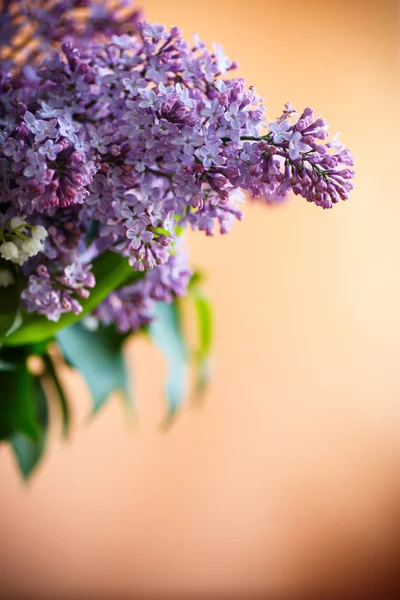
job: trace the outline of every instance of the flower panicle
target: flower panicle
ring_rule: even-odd
[[[143,22],[135,11],[124,17],[125,2],[111,6],[91,0],[50,0],[44,13],[37,10],[32,35],[38,39],[38,53],[26,56],[20,69],[10,56],[0,68],[0,228],[1,286],[12,285],[12,269],[20,268],[27,284],[21,298],[25,307],[56,321],[63,312],[79,312],[79,302],[94,286],[88,265],[100,253],[110,250],[128,258],[133,270],[146,272],[142,282],[110,296],[97,311],[97,318],[106,323],[112,316],[120,329],[136,329],[151,316],[151,305],[158,299],[171,299],[186,289],[188,269],[175,266],[180,251],[176,241],[184,229],[200,230],[209,235],[229,233],[234,221],[243,219],[242,192],[269,204],[280,203],[292,192],[325,209],[349,197],[352,185],[354,158],[335,135],[329,142],[327,123],[308,107],[298,116],[289,102],[279,118],[267,124],[263,99],[240,78],[227,77],[237,66],[217,44],[210,50],[196,37],[192,43],[185,42],[178,28]],[[24,14],[44,4],[38,0],[31,0]],[[129,303],[144,306],[142,314],[127,308]],[[163,286],[171,269],[178,278]],[[50,32],[48,42],[42,40],[44,27]]]

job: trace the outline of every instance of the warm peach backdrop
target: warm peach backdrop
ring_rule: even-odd
[[[60,443],[57,424],[45,462],[28,487],[22,485],[7,449],[1,449],[0,574],[6,589],[27,598],[31,592],[49,598],[127,594],[184,597],[195,592],[211,598],[218,592],[249,598],[252,592],[287,595],[322,590],[318,600],[325,600],[328,589],[341,588],[355,599],[354,584],[379,590],[400,553],[400,393],[399,144],[398,31],[396,2],[389,0],[182,1],[143,0],[149,20],[180,25],[188,36],[197,30],[206,42],[221,41],[229,55],[240,62],[241,72],[265,98],[272,119],[288,99],[299,109],[310,104],[329,120],[333,134],[338,128],[357,159],[356,189],[350,201],[325,212],[299,199],[272,210],[249,204],[246,219],[226,238],[205,239],[201,234],[189,236],[193,263],[206,268],[217,317],[214,379],[202,410],[187,406],[170,433],[161,434],[163,360],[143,339],[132,344],[129,354],[135,373],[140,419],[136,428],[127,424],[115,399],[91,425],[87,426],[88,399],[81,384],[74,378],[70,387],[75,410],[75,425],[71,443]]]

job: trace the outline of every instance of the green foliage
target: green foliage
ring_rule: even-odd
[[[47,428],[48,424],[48,410],[46,397],[42,387],[42,381],[37,377],[33,377],[33,383],[34,401],[36,418],[38,427],[38,435],[36,441],[22,433],[13,433],[10,437],[10,442],[19,466],[21,473],[26,480],[31,476],[35,468],[39,462],[45,449]]]
[[[0,411],[0,439],[8,441],[12,448],[21,472],[24,478],[29,478],[40,460],[45,448],[48,419],[47,401],[43,387],[43,376],[39,377],[31,373],[27,365],[27,359],[34,354],[43,354],[44,365],[51,361],[47,353],[47,344],[14,348],[1,348],[0,353],[0,380],[1,388]],[[45,375],[51,378],[53,373],[46,368]]]
[[[111,292],[125,284],[133,282],[141,277],[142,273],[134,272],[127,259],[113,252],[105,252],[93,260],[93,267],[92,271],[96,279],[96,284],[87,299],[80,300],[83,310],[79,315],[68,313],[63,314],[58,322],[49,321],[46,317],[22,311],[22,322],[18,329],[7,336],[4,332],[0,343],[9,346],[17,346],[41,342],[53,337],[59,331],[77,322],[85,315],[92,311]]]
[[[70,410],[67,398],[56,370],[54,367],[51,357],[46,353],[43,357],[46,369],[46,373],[52,381],[56,392],[58,401],[60,406],[63,428],[63,436],[68,437],[70,429]]]
[[[18,432],[29,436],[32,440],[37,441],[39,437],[39,429],[35,411],[35,392],[32,378],[28,371],[24,354],[22,353],[18,356],[13,357],[8,357],[3,361],[10,366],[1,372],[0,430],[0,439],[4,439],[14,432]]]
[[[165,387],[168,406],[168,411],[167,418],[169,419],[173,417],[182,403],[187,393],[187,388],[189,355],[182,329],[181,319],[178,302],[176,300],[173,304],[157,303],[156,317],[149,328],[149,333],[152,339],[162,352],[165,357],[167,365],[167,377]]]
[[[18,319],[19,309],[19,300],[21,292],[21,283],[16,273],[13,273],[16,282],[6,288],[0,288],[0,339],[8,333]],[[0,268],[5,267],[4,262],[0,260]],[[6,268],[9,269],[8,265]]]
[[[78,316],[64,315],[58,323],[51,323],[44,318],[26,314],[22,314],[22,324],[19,329],[14,317],[14,331],[3,337],[3,344],[0,348],[0,438],[10,443],[24,478],[29,478],[40,461],[46,446],[48,419],[48,408],[43,386],[44,379],[48,380],[56,392],[55,399],[61,412],[64,435],[68,435],[70,424],[70,410],[67,397],[49,351],[49,344],[56,341],[66,362],[78,370],[88,385],[93,399],[92,414],[96,413],[104,404],[111,393],[117,389],[121,390],[126,399],[128,395],[127,377],[123,354],[123,346],[126,336],[120,334],[110,327],[101,327],[95,331],[86,330],[79,321],[84,314],[91,311],[110,291],[135,280],[140,274],[134,273],[126,260],[115,254],[107,253],[95,260],[94,268],[97,284],[88,300],[83,301],[84,311]],[[167,424],[171,422],[187,396],[189,369],[192,363],[196,371],[195,391],[198,398],[203,392],[209,379],[209,356],[213,339],[211,305],[200,289],[201,276],[197,274],[192,278],[187,299],[177,300],[170,304],[158,303],[156,307],[156,318],[147,330],[154,342],[165,356],[167,367],[165,390],[167,402]],[[186,338],[183,325],[182,310],[184,302],[190,302],[196,317],[196,341],[192,349]],[[43,369],[40,378],[30,372],[27,366],[28,358],[33,355],[41,357]]]
[[[81,374],[85,380],[90,390],[93,402],[93,413],[97,412],[114,390],[120,389],[126,398],[128,393],[127,388],[127,379],[122,348],[125,337],[117,332],[112,328],[101,328],[91,332],[78,323],[58,332],[57,340],[65,357]]]
[[[172,304],[158,303],[155,319],[148,329],[151,338],[164,355],[167,367],[167,375],[165,385],[165,390],[167,401],[167,422],[171,421],[184,401],[187,395],[189,367],[193,364],[195,371],[195,395],[197,399],[201,398],[208,384],[210,373],[210,355],[213,337],[212,309],[210,302],[202,292],[199,286],[201,278],[200,274],[195,273],[190,284],[188,297],[183,300],[177,299]],[[184,332],[182,310],[184,302],[193,303],[196,320],[196,329],[197,333],[194,348],[190,349]]]
[[[201,398],[208,384],[210,376],[210,356],[213,340],[213,332],[212,309],[210,302],[197,286],[192,288],[190,296],[193,298],[197,319],[197,324],[198,338],[196,347],[194,351],[194,362],[196,370],[196,384],[195,391],[197,398]]]

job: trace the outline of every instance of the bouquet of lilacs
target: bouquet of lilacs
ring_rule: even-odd
[[[164,352],[168,365],[167,394],[169,418],[174,415],[185,394],[189,358],[195,359],[198,393],[206,383],[211,335],[211,309],[200,288],[201,278],[189,265],[181,234],[188,228],[209,234],[229,232],[235,220],[241,220],[243,194],[267,204],[279,203],[291,192],[323,208],[330,208],[340,200],[347,200],[351,187],[353,156],[335,137],[328,142],[327,124],[308,107],[298,115],[288,102],[279,118],[267,124],[262,99],[241,80],[230,75],[236,66],[216,44],[210,52],[197,37],[192,44],[182,38],[179,29],[147,24],[128,2],[109,5],[91,0],[4,0],[1,17],[0,40],[2,63],[0,74],[0,374],[1,378],[0,437],[11,443],[23,473],[29,475],[44,450],[47,424],[47,384],[60,404],[66,433],[69,426],[69,406],[55,363],[54,342],[68,364],[79,370],[90,388],[96,412],[115,388],[126,392],[126,377],[122,353],[123,342],[130,333],[146,332]],[[182,326],[182,296],[192,303],[199,339],[187,342]],[[32,367],[32,356],[40,357]]]

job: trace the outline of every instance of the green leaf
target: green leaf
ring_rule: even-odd
[[[183,334],[178,302],[176,300],[173,304],[161,303],[157,303],[155,318],[149,328],[149,333],[152,339],[164,355],[167,363],[167,377],[165,388],[168,404],[168,413],[167,418],[172,418],[180,407],[186,396],[187,391],[188,369],[188,353]]]
[[[194,359],[196,371],[196,395],[199,399],[204,392],[209,380],[210,374],[210,353],[213,341],[213,331],[212,308],[209,301],[197,287],[191,291],[197,316],[198,334],[198,341],[197,346],[194,352]]]
[[[100,222],[98,221],[89,221],[87,228],[85,242],[86,247],[88,247],[99,237],[100,227]]]
[[[21,308],[19,305],[20,300],[18,297],[18,305],[14,320],[12,322],[10,326],[7,330],[5,335],[8,336],[10,335],[19,328],[22,324],[23,320]]]
[[[46,369],[46,373],[50,378],[55,388],[57,393],[57,397],[60,404],[63,426],[63,431],[64,437],[68,437],[70,430],[70,410],[67,398],[62,385],[55,368],[52,359],[47,353],[43,358],[45,365]]]
[[[13,363],[5,361],[0,359],[0,372],[3,371],[12,371],[15,369],[15,365]]]
[[[46,437],[48,422],[48,411],[46,397],[40,379],[35,377],[33,383],[35,398],[35,408],[36,416],[39,427],[39,434],[36,442],[22,433],[16,433],[12,434],[9,440],[11,444],[21,472],[26,480],[32,475],[33,471],[38,464],[41,457],[44,451],[46,443]]]
[[[50,344],[56,340],[53,337],[44,341],[31,344],[29,344],[23,347],[27,356],[33,356],[31,355],[39,356],[43,358],[46,354],[48,350]],[[7,350],[12,350],[12,347],[8,348],[6,347]]]
[[[6,335],[8,331],[12,329],[18,321],[19,306],[19,302],[21,291],[21,283],[18,277],[16,275],[16,282],[6,288],[0,288],[0,338]]]
[[[93,413],[97,412],[112,392],[117,389],[121,389],[125,396],[127,396],[127,379],[122,348],[125,337],[117,332],[112,328],[100,328],[95,331],[89,331],[79,323],[58,332],[57,339],[63,353],[67,359],[82,375],[91,391],[93,403]]]
[[[35,409],[35,404],[34,384],[32,375],[28,372],[26,364],[25,356],[21,355],[20,359],[16,362],[10,363],[13,365],[11,369],[1,371],[0,378],[1,399],[0,400],[0,439],[4,439],[14,432],[19,432],[31,437],[34,441],[38,441],[39,432]]]
[[[113,252],[106,252],[94,259],[92,271],[96,279],[96,286],[91,290],[89,298],[80,300],[83,309],[80,314],[66,313],[62,315],[58,322],[49,321],[46,317],[32,313],[22,312],[23,322],[19,328],[8,336],[3,336],[1,342],[8,346],[16,346],[44,341],[52,337],[59,331],[77,322],[85,315],[91,312],[96,306],[102,302],[109,293],[125,284],[131,283],[142,277],[143,273],[133,271],[127,259]]]

